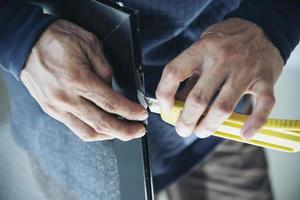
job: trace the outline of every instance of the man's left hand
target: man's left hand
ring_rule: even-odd
[[[245,94],[249,94],[253,95],[255,104],[251,115],[245,123],[241,131],[242,136],[246,138],[251,138],[265,123],[275,103],[274,92],[274,85],[280,74],[284,65],[283,60],[278,50],[267,37],[261,28],[251,22],[237,18],[232,18],[211,26],[202,34],[201,38],[184,51],[167,65],[164,70],[156,91],[156,96],[163,110],[169,110],[173,106],[179,85],[184,79],[191,78],[186,87],[190,89],[186,98],[184,108],[177,122],[176,127],[178,134],[185,137],[190,135],[193,131],[200,138],[207,137],[214,133],[231,114],[239,100]],[[207,108],[213,97],[219,91],[217,95],[204,118],[200,120],[201,116]]]

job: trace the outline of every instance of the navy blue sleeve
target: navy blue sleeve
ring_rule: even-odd
[[[21,1],[13,0],[5,0],[7,1],[0,0],[0,68],[1,68],[15,76],[19,80],[20,73],[35,43],[38,39],[47,26],[55,20],[54,16],[44,14],[41,8],[37,6]]]
[[[294,48],[299,43],[300,33],[300,0],[243,0],[240,5],[237,9],[227,14],[224,18],[237,17],[242,18],[252,22],[256,24],[261,27],[272,42],[276,46],[280,52],[285,63],[286,62]]]

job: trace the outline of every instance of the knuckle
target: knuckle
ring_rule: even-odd
[[[93,84],[95,80],[95,78],[92,73],[85,69],[81,70],[78,70],[77,74],[75,73],[69,77],[69,82],[67,82],[69,89],[70,87],[73,91],[77,91],[85,93],[88,95],[92,95],[94,94],[94,90]]]
[[[110,128],[109,123],[108,123],[103,119],[99,120],[96,120],[94,123],[94,129],[98,132],[108,132],[106,131],[110,130]]]
[[[53,44],[58,46],[62,48],[64,48],[61,42],[66,43],[73,43],[78,41],[78,40],[75,35],[67,30],[66,29],[67,33],[66,31],[67,34],[66,35],[65,33],[63,38],[55,39],[51,41],[52,43]]]
[[[213,34],[210,34],[202,36],[201,42],[205,47],[214,46],[217,44],[218,44],[218,38]]]
[[[225,70],[223,65],[221,64],[223,63],[219,63],[220,61],[218,60],[215,66],[208,70],[207,73],[204,74],[204,76],[208,77],[206,78],[214,79],[218,78],[222,76],[223,73],[224,75]]]
[[[267,102],[268,102],[269,105],[274,105],[276,101],[276,99],[273,93],[271,92],[267,92],[263,93],[260,95],[263,100]]]
[[[234,108],[234,106],[231,102],[227,101],[223,101],[219,103],[217,103],[216,107],[218,112],[222,115],[224,114],[225,115],[232,112]]]
[[[116,112],[119,108],[120,104],[118,100],[112,96],[109,96],[105,98],[103,104],[103,109],[109,112],[113,112],[112,113]]]
[[[172,62],[168,64],[167,64],[164,70],[164,72],[168,78],[177,80],[179,75],[179,73],[177,69],[177,65],[173,62]]]
[[[233,48],[234,50],[233,46],[229,45],[223,45],[225,46],[221,46],[220,49],[220,54],[224,57],[228,57],[232,55],[233,55]]]
[[[232,56],[233,55],[231,49],[228,47],[221,47],[221,48],[217,55],[216,64],[223,64],[227,62]]]
[[[191,47],[186,50],[186,53],[191,56],[196,56],[200,54],[199,48],[200,49],[204,48],[203,47],[203,44],[201,40],[199,40],[195,42]]]
[[[267,117],[262,115],[260,116],[258,116],[256,120],[257,125],[261,126],[262,125],[266,123],[267,119]]]
[[[89,35],[86,37],[88,44],[92,45],[96,45],[98,42],[99,44],[98,39],[93,33],[89,33],[91,34],[87,34]]]
[[[54,101],[62,103],[68,103],[70,102],[70,98],[68,96],[64,91],[60,90],[55,90],[52,95]]]
[[[85,82],[83,77],[85,77],[86,76],[84,71],[80,72],[77,70],[72,70],[68,72],[67,76],[67,80],[68,84],[71,84],[72,86],[81,88],[84,84]]]
[[[192,105],[192,106],[196,107],[203,106],[207,106],[209,102],[209,99],[203,95],[195,93],[193,93],[193,95],[192,93],[190,97],[190,101]]]
[[[77,82],[77,81],[81,80],[81,75],[76,71],[70,71],[68,74],[69,81],[70,80],[73,84],[73,82]]]

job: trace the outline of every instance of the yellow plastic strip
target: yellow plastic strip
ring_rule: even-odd
[[[300,120],[273,119],[269,119],[262,129],[261,129],[258,134],[266,135],[260,140],[256,139],[246,140],[239,136],[235,134],[226,133],[221,130],[217,131],[214,135],[224,138],[246,143],[252,144],[263,147],[279,150],[279,151],[292,152],[300,151]],[[176,101],[174,106],[171,111],[167,113],[161,112],[161,118],[166,122],[170,124],[175,125],[184,106],[184,101]],[[224,125],[231,127],[240,129],[249,116],[237,113],[233,113],[224,123]],[[282,142],[282,144],[278,144],[278,142]],[[287,142],[291,140],[293,142]],[[265,140],[269,140],[266,142]]]
[[[272,149],[287,152],[295,152],[297,151],[292,148],[280,145],[270,143],[256,140],[246,140],[239,136],[230,134],[229,133],[219,132],[217,131],[212,135],[217,136],[223,138],[232,140],[245,143],[252,144],[258,146]]]

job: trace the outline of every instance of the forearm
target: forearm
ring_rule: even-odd
[[[0,34],[0,67],[13,75],[19,80],[20,73],[22,69],[26,62],[27,58],[30,53],[32,48],[39,37],[46,27],[55,20],[54,16],[44,14],[41,8],[37,6],[21,1],[12,0],[2,0],[0,3],[0,25],[1,29]]]
[[[262,28],[268,37],[277,48],[280,52],[282,57],[285,62],[289,58],[290,54],[299,42],[300,34],[300,2],[295,0],[243,0],[240,5],[239,8],[230,13],[225,16],[225,18],[236,17],[245,19],[249,21],[253,22]]]

